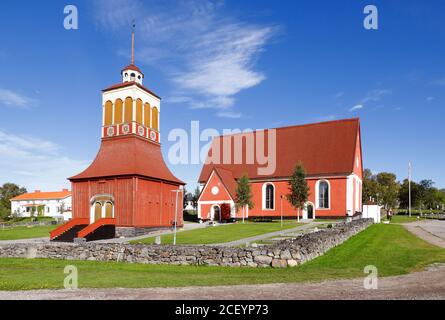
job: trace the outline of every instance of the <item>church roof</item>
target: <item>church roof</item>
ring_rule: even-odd
[[[236,194],[237,184],[231,171],[222,168],[216,167],[215,166],[215,171],[223,184],[232,198],[232,199],[236,199]]]
[[[130,82],[125,82],[116,84],[111,86],[107,88],[102,90],[102,92],[105,92],[116,89],[128,87],[134,85],[135,85],[141,89],[154,96],[158,98],[158,99],[162,99],[159,96],[149,89],[142,85],[134,81],[128,81]]]
[[[143,76],[143,72],[135,65],[133,64],[131,64],[122,69],[122,72],[126,70],[131,70],[136,71],[142,74]]]
[[[353,173],[357,138],[360,131],[360,122],[358,118],[276,128],[276,162],[275,171],[269,175],[259,175],[258,168],[267,168],[267,164],[258,163],[258,155],[254,156],[254,163],[246,163],[246,143],[248,136],[253,134],[256,142],[259,131],[223,136],[214,138],[211,149],[219,150],[220,164],[213,164],[207,159],[198,181],[202,183],[207,181],[213,169],[230,171],[234,179],[238,179],[245,173],[252,179],[286,178],[291,176],[297,162],[301,161],[304,166],[308,176],[334,175],[344,175]],[[234,164],[234,154],[235,138],[242,138],[243,143],[241,164]],[[224,155],[224,144],[225,139],[231,140],[231,159],[230,164],[223,163]],[[264,131],[264,151],[259,151],[260,156],[268,154],[267,144],[268,130]],[[253,149],[256,155],[256,144]]]
[[[185,183],[175,177],[168,168],[165,163],[162,155],[160,145],[152,143],[134,135],[115,137],[108,139],[103,139],[101,145],[100,149],[94,161],[88,168],[78,175],[69,178],[70,181],[76,180],[134,175],[142,176],[151,179],[164,181],[184,185]]]

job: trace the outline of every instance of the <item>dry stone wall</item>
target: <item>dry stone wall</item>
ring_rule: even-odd
[[[132,263],[157,264],[190,265],[226,266],[235,267],[269,267],[280,268],[296,266],[322,255],[330,249],[340,244],[368,227],[373,223],[373,219],[361,219],[346,223],[340,223],[331,228],[323,229],[319,231],[302,235],[292,239],[280,241],[272,245],[257,247],[246,247],[198,246],[149,245],[135,244],[99,243],[74,244],[58,243],[26,243],[0,245],[0,258],[10,257],[19,258],[42,258],[76,260],[107,261],[120,261]]]

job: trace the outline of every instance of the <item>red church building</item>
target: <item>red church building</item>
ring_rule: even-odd
[[[243,218],[242,210],[235,209],[237,180],[246,173],[250,182],[254,207],[245,211],[245,218],[265,217],[278,218],[282,215],[286,218],[297,218],[297,212],[286,199],[289,189],[288,183],[297,163],[301,161],[306,171],[306,179],[311,192],[304,209],[300,214],[300,218],[307,219],[354,216],[362,211],[362,176],[363,170],[360,125],[359,119],[342,120],[273,129],[275,140],[273,146],[267,140],[271,130],[257,131],[217,137],[213,140],[206,163],[201,172],[198,182],[203,186],[198,202],[198,218],[204,221],[209,220],[217,221]],[[272,173],[263,174],[260,169],[265,165],[251,156],[258,153],[259,143],[264,145],[264,155],[273,153],[274,169]],[[241,146],[241,154],[237,158],[235,146]],[[214,162],[215,154],[226,161]],[[263,141],[260,135],[267,138]]]
[[[51,240],[60,241],[72,241],[76,238],[91,240],[112,238],[118,235],[133,236],[153,229],[170,227],[175,224],[182,226],[182,207],[183,199],[182,190],[183,182],[175,177],[166,166],[161,152],[160,137],[160,106],[161,98],[143,85],[144,74],[134,63],[134,33],[133,35],[133,52],[131,64],[121,70],[122,82],[104,89],[102,95],[103,100],[102,107],[103,112],[100,149],[92,164],[84,171],[70,178],[72,186],[72,199],[73,219],[51,233]]]

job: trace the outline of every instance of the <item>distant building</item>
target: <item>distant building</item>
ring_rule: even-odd
[[[26,193],[11,199],[11,213],[19,217],[41,216],[50,217],[67,220],[71,219],[72,215],[71,209],[72,205],[72,201],[71,192],[67,189],[63,189],[62,191],[50,192],[42,192],[38,189],[31,193]]]

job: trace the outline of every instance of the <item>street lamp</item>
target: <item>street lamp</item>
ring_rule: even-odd
[[[183,192],[182,191],[183,186],[180,186],[179,189],[175,190],[171,190],[171,192],[175,192],[176,194],[175,212],[174,229],[173,245],[176,245],[177,226],[177,220],[178,202],[178,196],[179,192]]]

